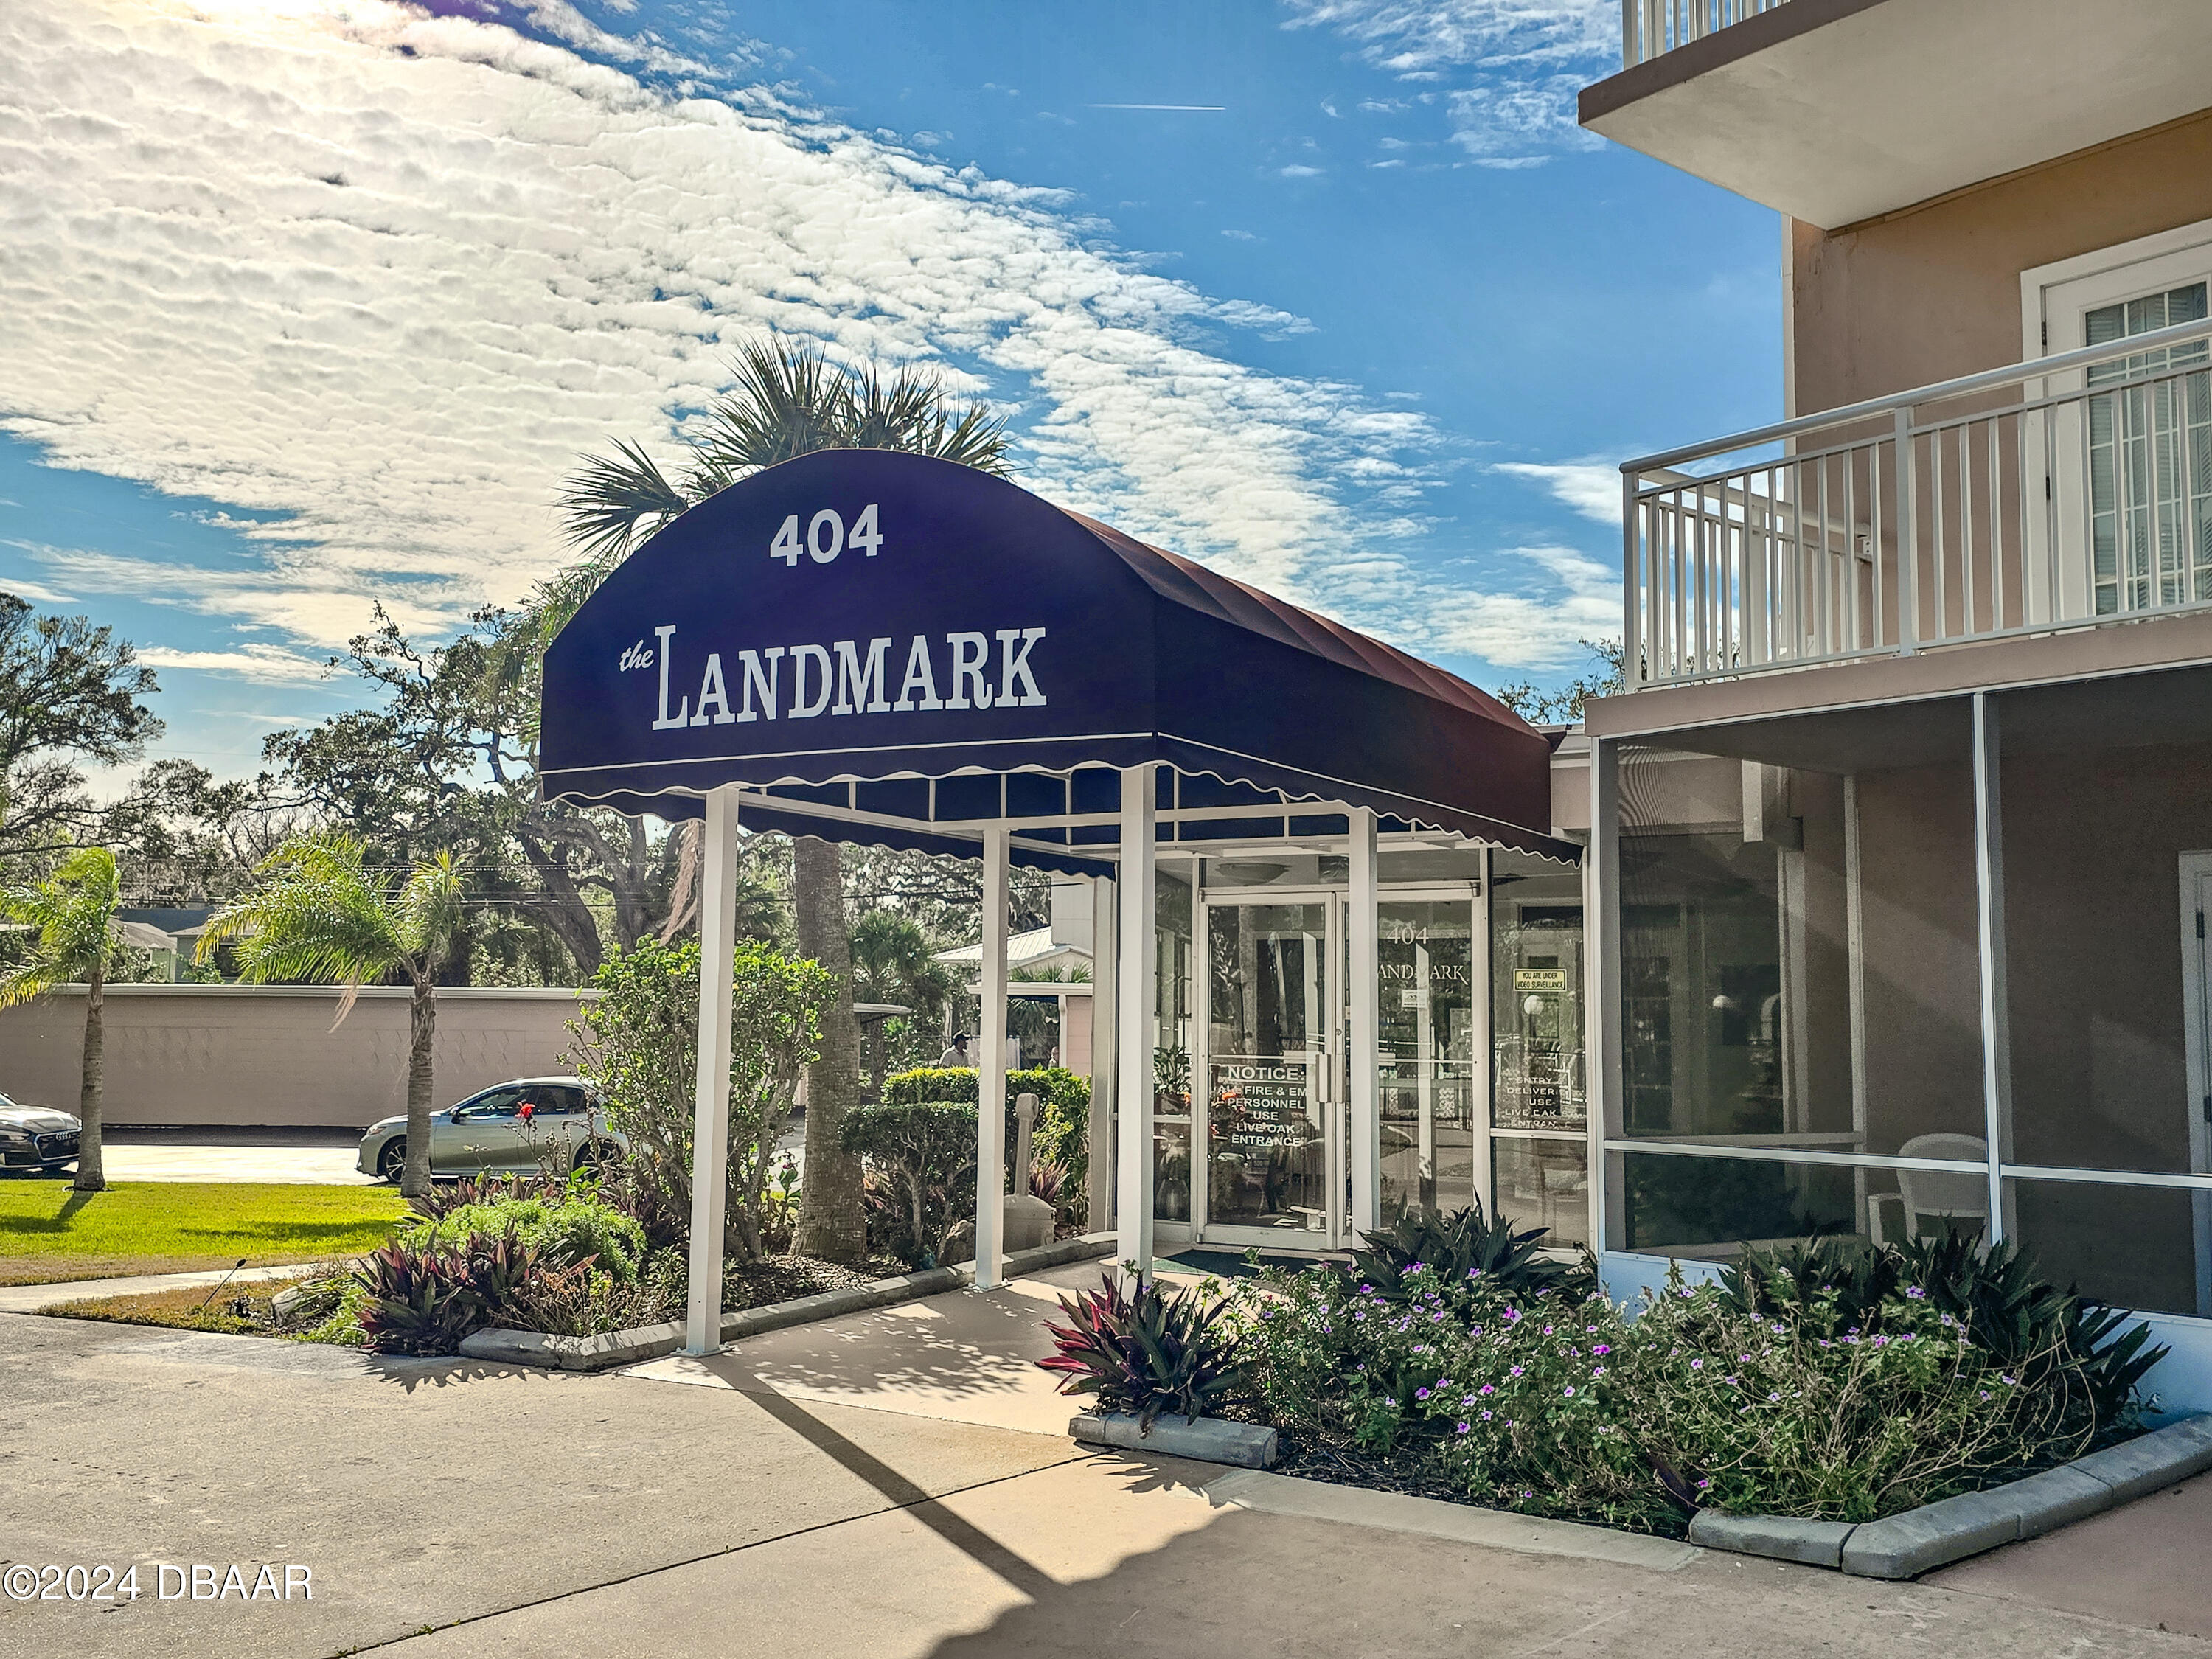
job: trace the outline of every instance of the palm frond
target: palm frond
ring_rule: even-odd
[[[31,1000],[59,985],[87,978],[96,966],[104,966],[113,948],[111,927],[120,896],[118,868],[112,851],[94,846],[71,850],[44,881],[0,893],[0,914],[37,932],[29,957],[0,979],[0,1009]]]
[[[820,344],[773,337],[744,345],[730,362],[734,385],[710,407],[693,440],[696,457],[686,477],[686,489],[694,500],[703,499],[752,472],[821,449],[846,447],[850,397],[843,373],[829,362]]]
[[[684,512],[692,501],[668,479],[653,459],[635,442],[617,440],[611,455],[586,456],[566,483],[558,503],[567,539],[583,554],[586,564],[618,562],[632,546]]]
[[[240,979],[244,982],[301,981],[343,984],[347,988],[332,1029],[345,1018],[361,986],[405,964],[408,954],[394,910],[364,872],[362,844],[343,833],[325,831],[287,841],[260,864],[252,890],[210,917],[201,935],[197,957],[204,962],[225,942],[234,943]]]
[[[441,851],[432,859],[418,861],[398,895],[396,905],[398,938],[427,971],[432,971],[445,955],[463,920],[463,883],[449,851]]]

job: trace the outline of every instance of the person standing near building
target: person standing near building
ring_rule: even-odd
[[[940,1068],[969,1068],[975,1064],[967,1052],[970,1036],[963,1031],[957,1031],[951,1038],[951,1044],[941,1054],[938,1064]]]

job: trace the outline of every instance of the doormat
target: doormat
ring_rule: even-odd
[[[1259,1268],[1249,1264],[1243,1254],[1202,1249],[1193,1249],[1158,1259],[1159,1264],[1227,1279],[1256,1276],[1261,1268],[1275,1266],[1297,1270],[1325,1258],[1310,1255],[1261,1255]]]

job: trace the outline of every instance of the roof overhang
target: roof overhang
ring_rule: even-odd
[[[1372,809],[1384,833],[1436,833],[1573,859],[1577,850],[1549,836],[1548,740],[1478,689],[1433,665],[963,466],[887,451],[824,451],[763,471],[687,513],[622,564],[564,627],[544,659],[540,774],[547,797],[672,817],[696,816],[708,791],[733,787],[746,826],[973,856],[983,825],[1008,826],[1017,861],[1083,874],[1101,871],[1118,845],[1119,769],[1158,763],[1164,840],[1345,834],[1346,809]],[[881,538],[851,543],[864,523]]]
[[[2081,0],[1790,0],[1583,89],[1581,124],[1615,141],[1801,220],[1832,230],[2193,113],[2212,104],[2212,35],[2204,0],[2128,0],[2126,4],[2085,6]]]

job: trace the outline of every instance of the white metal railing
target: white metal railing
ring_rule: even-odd
[[[1753,15],[1779,8],[1788,0],[1621,0],[1624,70],[1659,57],[1666,52]]]
[[[2199,320],[1871,400],[1624,465],[1625,657],[1630,690],[1737,676],[2212,606],[2212,322]]]

